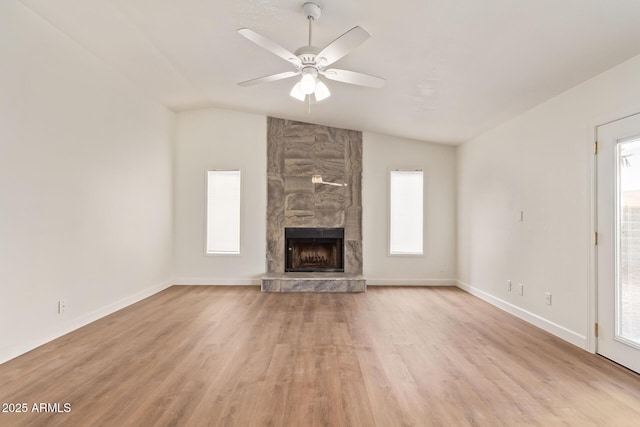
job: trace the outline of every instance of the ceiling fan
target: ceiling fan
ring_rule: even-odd
[[[289,62],[295,69],[241,82],[237,85],[245,86],[276,81],[297,76],[302,76],[292,89],[289,95],[300,101],[304,101],[308,95],[314,95],[316,101],[322,101],[331,95],[327,85],[319,78],[322,76],[335,81],[368,87],[379,88],[384,86],[386,80],[379,77],[352,71],[327,67],[340,59],[369,38],[370,34],[360,26],[356,26],[340,36],[322,50],[312,45],[312,22],[319,19],[321,15],[321,9],[318,4],[311,2],[305,2],[302,7],[304,13],[308,20],[309,26],[308,45],[299,48],[293,53],[271,40],[247,28],[241,28],[237,30],[243,36],[265,49]]]

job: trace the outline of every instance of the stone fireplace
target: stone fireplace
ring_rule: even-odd
[[[266,292],[297,291],[364,292],[367,284],[362,276],[362,203],[361,188],[362,166],[362,132],[329,127],[269,117],[267,125],[267,193],[267,271],[262,281],[262,290]],[[314,181],[313,177],[320,175],[325,182]],[[292,239],[302,239],[294,245],[290,245]],[[302,232],[312,233],[306,237],[297,235]],[[339,230],[340,236],[329,235]],[[340,245],[336,242],[328,239],[342,240]],[[327,182],[341,185],[327,185]]]

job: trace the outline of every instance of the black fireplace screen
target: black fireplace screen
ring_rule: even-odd
[[[285,228],[285,272],[344,272],[344,257],[343,253],[344,237],[344,228]]]

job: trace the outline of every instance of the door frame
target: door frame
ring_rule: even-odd
[[[588,138],[587,148],[588,152],[587,173],[588,178],[587,189],[588,228],[587,232],[588,240],[588,293],[587,297],[588,303],[586,343],[586,349],[593,354],[597,354],[597,337],[595,327],[598,317],[597,259],[597,251],[595,238],[597,229],[597,159],[595,151],[595,146],[599,127],[636,115],[640,113],[640,104],[619,111],[602,115],[592,120],[587,132]]]

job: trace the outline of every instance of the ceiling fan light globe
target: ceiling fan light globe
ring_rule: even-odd
[[[315,94],[315,100],[319,102],[329,97],[331,94],[327,86],[322,81],[318,80],[316,85]]]
[[[312,94],[316,90],[316,86],[317,82],[315,77],[311,74],[304,74],[301,79],[299,83],[300,87],[300,89],[303,93],[307,95]]]
[[[300,88],[300,82],[299,82],[295,84],[290,92],[290,96],[300,101],[304,101],[306,97],[306,93],[305,95]]]

